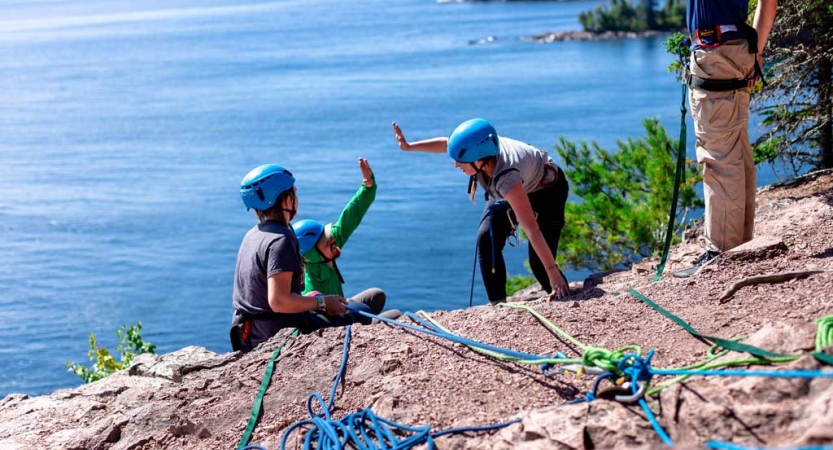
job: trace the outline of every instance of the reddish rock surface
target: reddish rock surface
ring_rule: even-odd
[[[652,284],[654,261],[643,261],[633,270],[608,274],[572,284],[575,293],[566,301],[549,303],[533,300],[525,302],[580,342],[613,350],[632,343],[657,352],[652,362],[655,367],[679,367],[704,360],[708,346],[627,293],[632,287],[682,318],[703,334],[732,338],[776,352],[805,355],[814,350],[815,319],[833,314],[833,172],[803,178],[790,186],[761,190],[758,197],[756,241],[737,251],[725,253],[689,280],[672,278],[670,272],[685,265],[701,251],[693,242],[675,247],[662,280]],[[522,422],[499,431],[439,438],[439,448],[522,448],[526,449],[659,448],[664,446],[639,407],[602,400],[563,407],[589,389],[594,377],[569,375],[544,376],[538,367],[499,362],[457,344],[385,324],[354,327],[344,389],[337,396],[334,417],[371,407],[377,415],[412,425],[431,425],[433,429],[490,424],[520,417]],[[35,398],[13,394],[0,401],[0,449],[93,449],[97,450],[178,448],[201,449],[234,448],[241,437],[268,358],[286,336],[279,336],[250,354],[214,354],[193,346],[164,356],[141,355],[129,369],[96,383]],[[648,403],[678,448],[700,448],[711,439],[761,447],[833,443],[833,379],[708,378],[692,378],[649,398]],[[279,358],[252,442],[277,450],[282,432],[292,423],[308,417],[305,400],[312,391],[327,396],[341,359],[344,329],[333,329],[291,340]],[[432,316],[451,331],[482,342],[536,354],[560,352],[575,357],[575,347],[553,335],[525,310],[482,306],[463,310],[431,312]],[[742,287],[724,305],[716,301],[728,286],[744,277],[813,269],[825,272],[781,283]],[[824,368],[809,356],[760,370]],[[300,446],[301,435],[297,432],[290,441],[292,449]],[[516,299],[537,298],[532,289]],[[746,358],[732,352],[724,358]]]

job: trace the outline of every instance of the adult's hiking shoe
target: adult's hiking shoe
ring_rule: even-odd
[[[708,250],[702,254],[693,262],[692,266],[673,273],[673,276],[679,278],[687,278],[695,274],[700,268],[720,254],[720,252],[716,251]]]

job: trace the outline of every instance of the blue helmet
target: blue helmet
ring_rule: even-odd
[[[484,158],[497,155],[499,148],[498,136],[494,127],[487,121],[483,119],[471,119],[460,124],[452,133],[449,138],[447,146],[447,151],[450,157],[456,161],[464,163],[472,163]]]
[[[252,170],[245,176],[241,182],[240,194],[244,204],[248,210],[253,209],[260,211],[265,211],[274,205],[277,198],[281,193],[290,189],[294,186],[295,179],[291,173],[280,165],[274,164],[264,164]]]
[[[317,242],[324,231],[324,225],[317,221],[308,219],[296,221],[293,227],[299,244],[300,254],[303,255],[314,248]]]

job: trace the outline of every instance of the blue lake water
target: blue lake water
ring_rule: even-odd
[[[356,161],[359,156],[369,158],[379,184],[378,198],[340,260],[348,295],[373,285],[387,290],[389,306],[406,310],[468,307],[475,233],[483,204],[471,205],[465,193],[467,180],[444,155],[407,154],[397,148],[389,123],[397,120],[411,140],[448,134],[460,121],[479,116],[491,120],[501,134],[550,150],[559,137],[593,140],[611,148],[617,138],[641,135],[643,117],[659,116],[672,135],[678,134],[680,87],[665,69],[670,59],[658,39],[538,44],[521,40],[519,36],[578,29],[577,13],[598,6],[599,1],[552,3],[436,3],[430,0],[321,0],[238,3],[227,1],[180,0],[135,2],[6,0],[0,18],[0,334],[0,397],[12,392],[39,394],[81,383],[63,367],[67,361],[85,362],[89,332],[111,349],[116,343],[115,332],[122,324],[143,323],[145,336],[163,354],[192,344],[227,352],[231,287],[238,244],[256,218],[244,209],[236,191],[244,173],[266,161],[283,164],[297,176],[301,217],[333,222],[362,179]],[[525,273],[526,245],[506,252],[510,274]],[[478,277],[474,304],[487,303]],[[568,272],[569,278],[580,279],[584,272]],[[493,36],[485,45],[469,43]]]

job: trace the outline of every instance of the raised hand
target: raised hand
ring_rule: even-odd
[[[401,149],[405,151],[411,151],[411,146],[406,139],[401,129],[396,122],[393,122],[392,125],[395,135],[398,144]]]
[[[363,158],[358,158],[359,166],[362,173],[363,182],[365,187],[369,188],[373,186],[373,172],[367,160]]]

